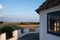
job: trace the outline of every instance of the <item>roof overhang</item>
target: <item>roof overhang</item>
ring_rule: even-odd
[[[46,0],[39,8],[35,10],[39,15],[40,10],[41,11],[46,10],[53,7],[60,5],[60,0]]]

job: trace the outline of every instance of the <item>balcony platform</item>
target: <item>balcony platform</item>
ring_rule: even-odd
[[[24,36],[23,37],[18,39],[19,40],[39,40],[39,33],[30,33],[32,34],[28,34]]]

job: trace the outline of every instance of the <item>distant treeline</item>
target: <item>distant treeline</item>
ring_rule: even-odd
[[[24,25],[29,25],[34,24],[38,25],[40,23],[38,22],[22,22],[19,24]]]
[[[39,25],[39,22],[6,22],[0,21],[0,24],[4,23],[9,24],[15,24],[26,25],[30,25],[34,24],[35,25]]]

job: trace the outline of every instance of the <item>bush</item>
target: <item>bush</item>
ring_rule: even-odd
[[[0,21],[0,24],[5,23],[2,21]]]
[[[7,25],[7,26],[2,27],[0,31],[1,31],[1,33],[7,32],[6,33],[6,39],[8,39],[12,37],[12,31],[14,31],[16,29],[15,26],[11,25]]]

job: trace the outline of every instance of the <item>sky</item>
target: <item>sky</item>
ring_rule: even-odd
[[[0,0],[0,21],[9,22],[39,22],[39,14],[34,11],[37,9],[41,4],[42,6],[42,3],[46,0]]]

